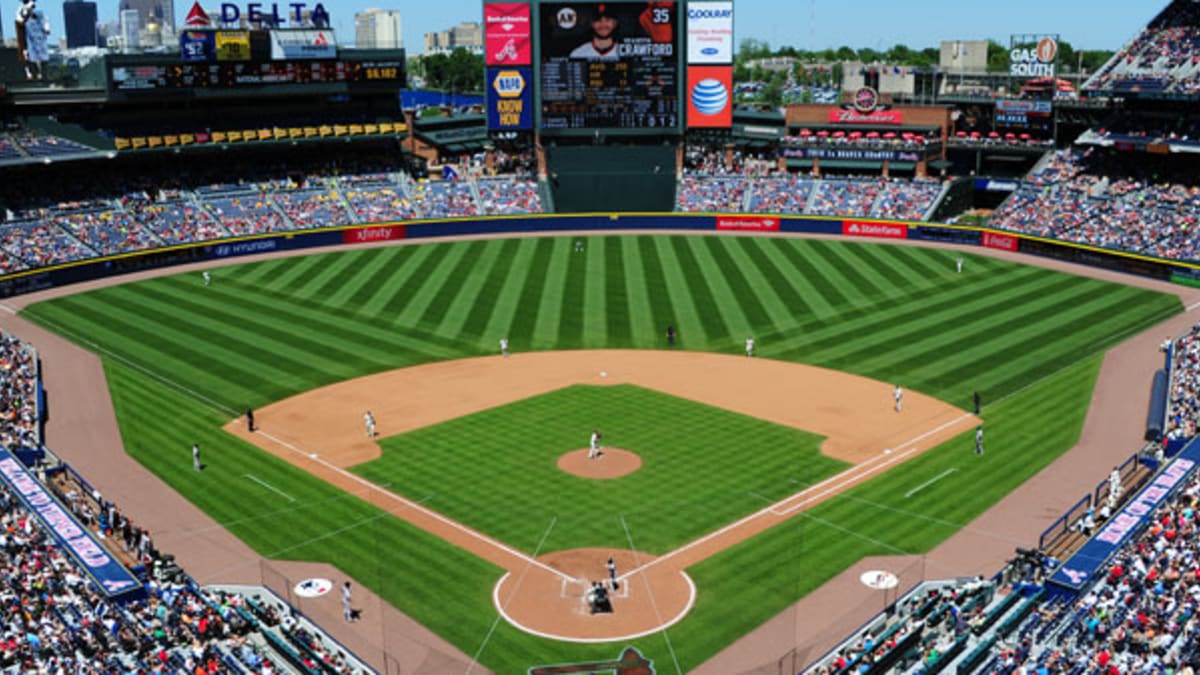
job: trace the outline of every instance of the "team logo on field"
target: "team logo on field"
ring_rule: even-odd
[[[528,669],[528,675],[562,675],[579,673],[612,672],[618,675],[655,675],[656,671],[653,666],[653,661],[644,658],[635,647],[627,647],[618,659],[613,661],[588,662],[535,667]]]

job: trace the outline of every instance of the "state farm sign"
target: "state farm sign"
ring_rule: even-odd
[[[847,220],[842,223],[842,234],[846,236],[903,239],[907,239],[907,226],[903,224],[892,223],[853,221]]]
[[[902,112],[897,110],[877,110],[867,113],[852,109],[833,108],[829,110],[828,119],[830,123],[839,124],[880,124],[897,125],[902,124]]]

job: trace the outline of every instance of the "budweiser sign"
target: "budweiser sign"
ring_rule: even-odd
[[[842,223],[842,234],[845,236],[907,239],[907,225],[895,223],[851,221],[847,220]]]
[[[772,217],[744,216],[717,216],[716,221],[717,230],[752,231],[780,231],[780,218]]]
[[[897,125],[902,124],[902,112],[897,110],[877,110],[870,112],[862,112],[852,109],[833,108],[829,110],[828,117],[829,122],[835,124],[878,124]]]

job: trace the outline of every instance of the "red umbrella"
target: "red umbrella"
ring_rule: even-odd
[[[844,131],[836,131],[831,135],[835,138],[842,138],[846,135]]]
[[[1004,137],[1007,140],[1013,140],[1017,139],[1015,134],[1010,132],[1005,134]]]
[[[1030,134],[1026,133],[1023,133],[1018,137],[1022,140],[1029,140],[1032,138]]]
[[[848,134],[848,137],[852,139],[857,139],[862,137],[862,132],[857,131],[853,131]]]
[[[996,139],[1000,138],[1000,136],[998,132],[993,131],[988,133],[988,138],[992,139]]]
[[[799,133],[800,138],[801,137],[808,137],[812,136],[812,132],[808,129],[802,129]]]
[[[977,131],[974,131],[970,133],[970,138],[974,139],[978,139],[981,138],[981,133]]]
[[[968,134],[964,131],[959,131],[956,133],[956,137],[961,138],[966,138]]]
[[[821,137],[827,137],[829,136],[829,132],[825,130],[821,130],[816,133],[816,136]]]
[[[892,132],[888,132],[884,134],[883,133],[882,138],[887,139],[894,139],[897,137],[896,133]]]
[[[880,136],[879,132],[875,131],[871,131],[866,134],[866,138],[871,139],[875,139],[880,138]]]

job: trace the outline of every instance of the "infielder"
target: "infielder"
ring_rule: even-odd
[[[902,410],[903,391],[901,386],[897,384],[893,392],[895,412],[900,413]]]
[[[209,287],[211,283],[211,276],[209,271],[206,270],[202,272],[203,283],[205,287]]]
[[[502,337],[499,341],[502,356],[506,357],[510,355],[509,346],[509,341],[507,337]]]
[[[754,354],[755,345],[755,341],[753,337],[747,337],[745,343],[745,351],[747,357],[752,357]]]
[[[195,472],[202,472],[202,467],[200,457],[200,450],[198,442],[193,444],[192,449],[193,465]]]
[[[590,438],[589,451],[587,458],[591,460],[600,456],[600,445],[601,435],[598,430],[593,430]]]
[[[351,585],[349,581],[345,581],[342,590],[342,602],[344,618],[347,622],[351,622],[354,620],[351,595]]]
[[[975,452],[978,456],[984,454],[983,437],[983,426],[977,427],[975,438]]]
[[[367,435],[372,438],[376,436],[376,422],[374,417],[370,411],[364,412],[364,422]]]

